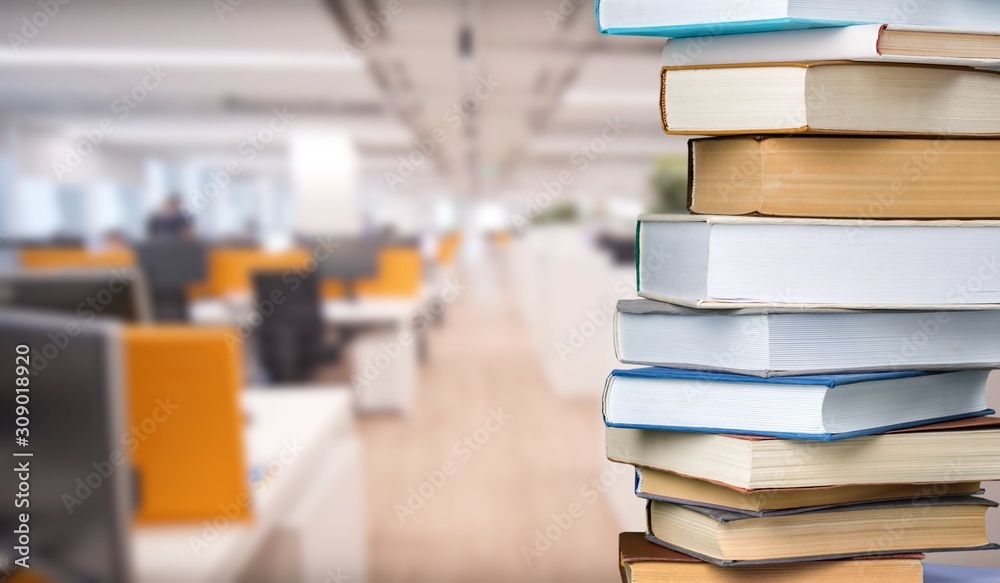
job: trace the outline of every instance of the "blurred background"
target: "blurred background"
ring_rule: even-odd
[[[4,576],[27,581],[616,581],[618,531],[643,529],[643,505],[632,495],[633,473],[604,461],[600,397],[606,375],[616,365],[611,329],[615,301],[634,295],[634,224],[640,212],[684,212],[687,140],[661,134],[657,110],[660,41],[597,35],[591,2],[583,0],[132,0],[38,0],[0,5],[0,187],[0,359],[30,356],[1,371],[7,389],[0,410],[30,420],[18,452],[31,452],[31,533],[15,532],[19,481],[3,482]],[[31,577],[14,570],[30,551]]]

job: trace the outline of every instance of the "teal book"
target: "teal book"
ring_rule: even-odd
[[[846,26],[861,24],[899,24],[953,28],[981,32],[1000,32],[1000,3],[989,0],[915,0],[907,2],[888,0],[764,0],[750,2],[742,0],[596,0],[595,17],[599,31],[605,34],[678,38]]]

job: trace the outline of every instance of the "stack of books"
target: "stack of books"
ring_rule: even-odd
[[[791,0],[752,3],[739,0],[598,0],[596,15],[602,33],[669,36],[662,56],[660,108],[664,132],[713,137],[690,140],[689,216],[640,216],[637,228],[638,299],[619,302],[614,333],[618,360],[648,368],[614,371],[607,380],[603,402],[609,460],[636,466],[636,494],[647,501],[647,532],[620,535],[621,569],[625,581],[818,581],[877,580],[886,583],[923,582],[923,553],[999,549],[986,538],[986,512],[997,504],[982,497],[982,482],[1000,480],[1000,421],[986,405],[987,376],[1000,365],[1000,155],[1000,76],[987,67],[1000,67],[1000,3],[974,0],[912,2]]]

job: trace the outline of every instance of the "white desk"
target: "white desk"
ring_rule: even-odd
[[[254,498],[254,517],[252,523],[232,524],[219,529],[216,537],[206,524],[136,528],[133,534],[134,559],[138,582],[319,581],[326,579],[325,571],[348,573],[354,581],[363,581],[366,573],[365,533],[363,511],[360,442],[353,433],[351,393],[345,388],[337,390],[317,389],[246,390],[241,401],[249,419],[244,438],[249,465],[258,474],[270,467],[271,475],[251,488]]]
[[[350,355],[352,387],[356,390],[356,405],[359,410],[369,412],[406,412],[410,410],[418,388],[420,344],[424,338],[418,338],[416,320],[435,295],[432,286],[423,286],[421,296],[410,299],[383,299],[361,298],[354,300],[330,300],[322,303],[323,320],[329,325],[385,328],[360,335],[352,343]],[[239,325],[245,328],[259,322],[256,316],[251,323],[250,318],[255,309],[249,295],[241,294],[222,299],[197,300],[190,305],[192,322],[203,325]],[[394,350],[397,343],[400,351]]]
[[[409,299],[388,299],[328,300],[322,304],[323,319],[330,324],[362,325],[377,324],[396,324],[405,325],[419,314],[424,301],[423,297]],[[254,312],[251,296],[242,294],[221,298],[200,299],[191,303],[190,310],[192,323],[203,325],[229,325],[249,322],[247,318]]]

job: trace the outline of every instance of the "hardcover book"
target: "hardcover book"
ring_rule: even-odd
[[[678,474],[745,490],[800,488],[882,484],[930,484],[1000,480],[1000,417],[980,417],[826,443],[744,436],[619,428],[606,428],[607,458],[616,462]]]
[[[730,583],[737,581],[744,583],[798,583],[805,580],[814,583],[841,583],[848,580],[878,581],[882,583],[918,583],[922,582],[921,555],[899,555],[851,560],[790,563],[775,565],[745,567],[736,571],[723,568],[649,542],[642,533],[620,533],[619,538],[620,565],[623,581],[627,583]]]
[[[887,24],[866,24],[862,25],[720,36],[707,43],[703,38],[674,39],[667,42],[662,53],[661,64],[666,67],[765,63],[839,61],[888,62],[978,67],[994,67],[1000,65],[1000,34],[987,32]]]
[[[903,500],[916,500],[929,497],[940,498],[983,494],[981,484],[977,482],[966,482],[946,484],[878,484],[804,488],[768,489],[745,491],[703,480],[682,476],[677,474],[639,467],[636,471],[636,495],[642,498],[693,506],[699,506],[756,516],[792,514],[849,504]]]
[[[603,401],[604,420],[608,427],[768,436],[802,440],[833,441],[944,421],[992,414],[986,403],[986,382],[990,371],[964,371],[943,373],[907,372],[819,375],[763,378],[752,376],[653,367],[613,371],[607,380]]]
[[[689,209],[698,214],[749,215],[862,219],[987,219],[1000,217],[1000,165],[994,163],[1000,156],[1000,141],[984,139],[882,138],[876,137],[745,136],[690,140],[689,145],[690,174]]]
[[[1000,22],[1000,5],[990,0],[957,0],[903,3],[891,0],[842,0],[835,2],[815,0],[703,0],[696,2],[676,0],[596,0],[595,15],[598,29],[604,34],[673,37],[715,36],[728,34],[879,23],[905,24],[913,26],[936,26],[977,30],[1000,30],[994,23]]]
[[[830,134],[988,136],[1000,135],[1000,102],[995,97],[1000,90],[1000,72],[957,67],[847,62],[822,62],[675,67],[664,67],[661,72],[661,120],[664,131],[674,134],[719,135],[765,133],[826,133]]]
[[[902,501],[853,505],[822,510],[806,514],[758,517],[705,508],[650,501],[647,506],[648,528],[647,538],[652,542],[721,566],[732,566],[846,558],[850,557],[966,550],[992,550],[1000,547],[990,543],[986,533],[985,520],[986,510],[998,504],[982,498],[965,497],[938,500]]]
[[[849,372],[868,372],[898,370],[956,370],[1000,368],[1000,311],[940,311],[799,309],[785,307],[730,309],[696,309],[663,302],[641,300],[619,300],[614,323],[614,341],[617,357],[622,363],[727,372],[764,377]]]
[[[701,308],[770,307],[776,305],[797,307],[936,310],[943,309],[1000,309],[1000,221],[865,221],[711,216],[643,215],[638,222],[638,295],[650,299]]]

